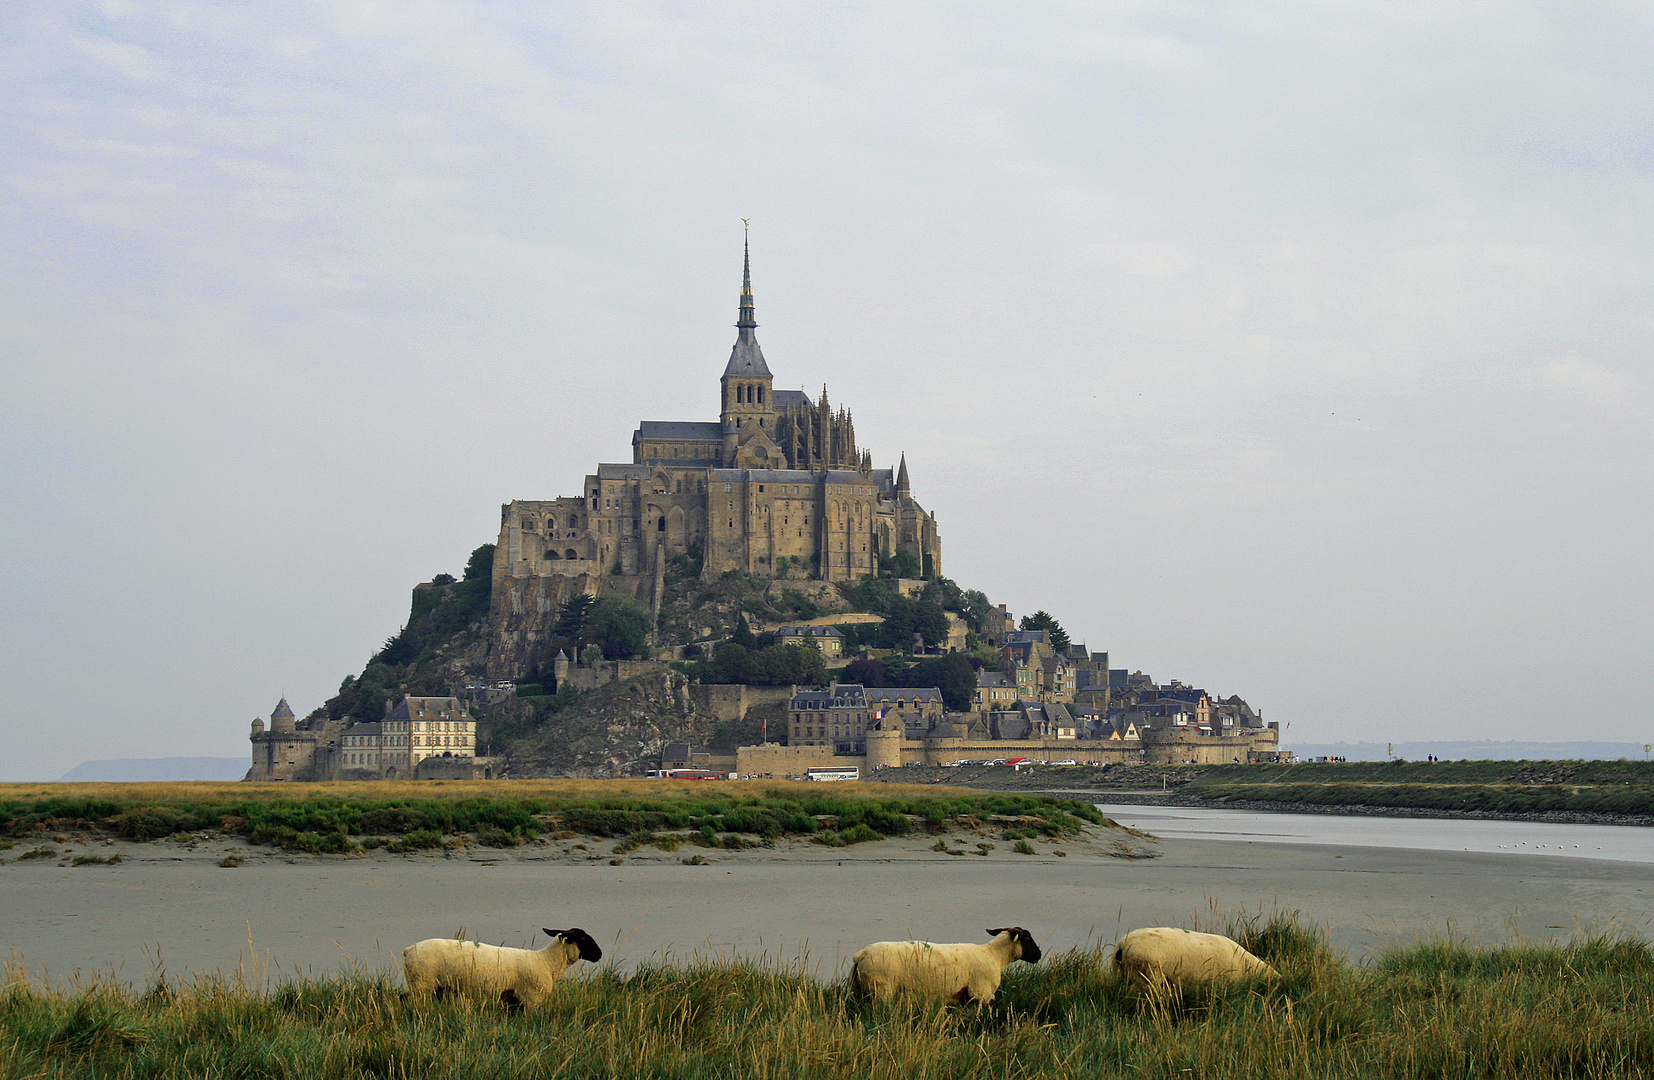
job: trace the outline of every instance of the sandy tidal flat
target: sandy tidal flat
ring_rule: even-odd
[[[1390,944],[1446,934],[1486,942],[1566,939],[1582,931],[1610,929],[1651,937],[1654,887],[1646,866],[1579,859],[1189,840],[1131,841],[1146,858],[1117,858],[1116,833],[1096,830],[1079,842],[1035,845],[1038,855],[1018,855],[1002,840],[985,855],[949,855],[931,850],[935,838],[908,838],[834,849],[797,841],[742,852],[640,849],[610,866],[612,840],[518,848],[357,857],[293,856],[228,841],[99,844],[87,854],[121,854],[119,865],[66,866],[51,860],[12,861],[0,867],[1,951],[12,954],[12,972],[62,985],[100,973],[142,987],[163,971],[170,978],[239,971],[258,982],[349,971],[396,972],[401,947],[424,937],[459,935],[515,946],[544,944],[540,928],[582,927],[602,944],[608,962],[627,970],[646,963],[734,955],[798,963],[822,978],[839,977],[859,947],[879,939],[981,940],[985,928],[1021,924],[1048,953],[1113,939],[1141,925],[1210,925],[1210,912],[1296,910],[1356,960]],[[951,845],[973,851],[981,837],[952,834]],[[245,857],[238,868],[217,865],[228,852]]]

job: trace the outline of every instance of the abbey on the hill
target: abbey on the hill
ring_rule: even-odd
[[[745,256],[736,341],[720,381],[720,416],[713,421],[642,421],[634,433],[631,464],[600,464],[580,495],[549,500],[518,500],[504,505],[494,568],[495,597],[511,591],[511,580],[588,575],[654,576],[667,558],[682,553],[701,555],[706,579],[733,569],[761,577],[815,577],[825,580],[855,580],[876,570],[880,556],[909,551],[926,577],[941,572],[937,522],[912,497],[904,456],[897,469],[873,469],[870,454],[857,448],[850,413],[830,408],[825,387],[814,403],[803,390],[777,389],[757,341],[749,256]]]

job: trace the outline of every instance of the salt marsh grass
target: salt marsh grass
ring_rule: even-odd
[[[378,801],[383,800],[478,798],[520,799],[703,798],[711,791],[741,798],[778,791],[800,795],[823,790],[820,783],[774,780],[708,782],[661,779],[556,779],[534,780],[321,782],[317,783],[196,782],[0,784],[0,800],[58,798],[97,800],[136,805],[235,800],[265,801],[304,798]],[[981,794],[970,789],[930,785],[840,783],[831,786],[843,796],[867,798]]]
[[[906,997],[870,1003],[807,976],[808,962],[713,958],[643,966],[626,975],[608,967],[565,983],[551,1002],[529,1013],[456,999],[418,1003],[402,996],[398,981],[364,974],[283,984],[271,993],[255,993],[239,976],[157,984],[135,993],[98,980],[58,991],[34,986],[14,971],[0,999],[0,1075],[39,1077],[453,1077],[880,1078],[922,1080],[974,1077],[1327,1078],[1635,1077],[1654,1074],[1654,1029],[1645,1006],[1654,987],[1654,959],[1644,941],[1588,936],[1570,944],[1485,947],[1436,940],[1394,950],[1354,968],[1326,948],[1319,933],[1287,913],[1215,923],[1282,971],[1279,980],[1253,980],[1156,996],[1116,980],[1103,943],[1052,955],[1039,966],[1012,965],[994,1003],[981,1009]]]
[[[0,828],[18,838],[38,838],[59,829],[117,836],[138,841],[213,830],[261,844],[320,854],[358,854],[378,846],[400,851],[474,842],[504,848],[553,836],[642,837],[660,830],[701,834],[731,848],[805,836],[836,847],[924,830],[939,832],[956,823],[975,828],[990,819],[1016,822],[1021,834],[1060,837],[1107,821],[1088,803],[1023,793],[998,793],[925,786],[791,783],[787,782],[573,781],[292,784],[0,785]]]

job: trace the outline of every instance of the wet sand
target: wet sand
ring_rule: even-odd
[[[141,988],[163,971],[170,979],[239,970],[256,984],[356,970],[395,973],[400,948],[420,938],[457,934],[517,947],[544,944],[540,928],[583,927],[602,944],[608,962],[626,970],[647,963],[733,956],[799,963],[822,979],[840,976],[858,947],[879,939],[981,940],[985,928],[1021,924],[1050,952],[1112,940],[1133,926],[1166,924],[1215,928],[1212,913],[1296,911],[1357,962],[1390,945],[1446,935],[1483,942],[1566,939],[1584,931],[1608,929],[1654,937],[1654,884],[1647,866],[1583,859],[1189,840],[1154,840],[1155,859],[1111,858],[1112,837],[1099,832],[1092,839],[1020,856],[1002,841],[984,857],[930,851],[931,839],[900,839],[836,850],[799,842],[743,852],[641,849],[610,866],[609,842],[581,851],[562,846],[354,858],[291,856],[230,842],[122,844],[83,849],[88,854],[122,854],[120,865],[71,867],[49,860],[15,861],[20,845],[0,868],[0,951],[31,978],[64,986],[99,974]],[[246,856],[238,868],[217,865],[227,851]],[[698,853],[707,865],[683,865]]]

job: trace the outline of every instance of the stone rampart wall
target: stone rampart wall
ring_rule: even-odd
[[[867,766],[862,755],[844,756],[835,755],[829,747],[817,746],[784,746],[777,744],[766,744],[759,746],[738,748],[736,770],[741,777],[752,776],[769,779],[781,779],[803,776],[807,768],[825,766],[855,766],[865,771]]]
[[[1035,758],[1047,761],[1072,760],[1085,764],[1181,763],[1216,764],[1247,760],[1251,751],[1271,752],[1278,746],[1278,732],[1266,729],[1237,736],[1203,736],[1185,729],[1175,729],[1175,733],[1154,731],[1144,740],[1101,741],[1060,739],[1001,740],[962,738],[904,739],[899,742],[899,763],[944,766],[954,761]],[[746,775],[782,777],[802,774],[810,766],[858,764],[865,772],[875,764],[864,755],[840,756],[825,746],[764,746],[739,748],[737,772]],[[896,756],[888,747],[877,756],[890,760]]]
[[[655,660],[620,660],[616,661],[600,661],[589,667],[570,666],[566,678],[568,684],[581,691],[589,691],[616,681],[621,681],[638,676],[664,673],[668,669],[666,664]]]
[[[726,722],[738,721],[754,706],[789,702],[793,693],[793,687],[768,687],[733,684],[694,684],[688,688],[697,713]]]

